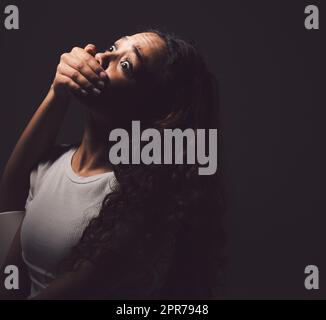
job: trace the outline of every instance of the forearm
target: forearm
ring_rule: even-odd
[[[53,89],[51,88],[48,94],[35,113],[22,134],[13,150],[5,168],[0,185],[0,210],[2,211],[23,209],[28,192],[30,172],[35,164],[39,161],[41,157],[54,143],[58,132],[64,118],[67,109],[68,101],[68,96],[55,94]]]

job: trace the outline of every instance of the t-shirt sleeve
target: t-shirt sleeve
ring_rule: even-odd
[[[58,145],[53,147],[41,160],[30,173],[30,186],[28,194],[25,205],[25,211],[31,201],[35,198],[42,183],[44,177],[51,166],[55,160],[59,158],[60,156],[71,148],[71,145],[65,144],[61,144],[63,145]]]
[[[28,195],[25,206],[25,211],[26,209],[31,201],[32,201],[34,192],[33,190],[35,185],[35,179],[37,174],[37,170],[35,169],[31,172],[30,177],[30,186]]]
[[[47,171],[51,164],[48,160],[47,162],[43,162],[39,164],[31,171],[30,178],[30,186],[28,195],[25,206],[25,211],[29,204],[34,198],[37,193],[42,182],[42,180]]]

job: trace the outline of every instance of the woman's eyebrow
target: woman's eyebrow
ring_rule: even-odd
[[[144,58],[140,52],[140,50],[137,46],[133,45],[132,47],[132,51],[134,52],[141,64],[144,64]],[[118,44],[118,42],[122,41],[126,41],[128,40],[128,36],[124,36],[122,37],[114,43],[116,44],[114,45]]]
[[[137,47],[133,45],[132,48],[133,51],[137,57],[141,64],[144,64],[144,59],[140,52],[139,48],[137,48]]]

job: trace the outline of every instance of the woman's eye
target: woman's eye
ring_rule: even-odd
[[[131,73],[132,71],[132,64],[128,61],[126,60],[121,62],[121,66],[124,71],[129,72]]]
[[[115,45],[111,45],[108,50],[110,52],[115,51],[116,50],[116,46]]]

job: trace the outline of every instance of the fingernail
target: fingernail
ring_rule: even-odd
[[[101,91],[99,89],[95,88],[93,88],[93,93],[96,95],[100,95]]]
[[[83,89],[81,89],[81,93],[85,96],[88,94],[87,91],[86,91]]]
[[[107,75],[103,70],[100,74],[100,77],[105,80],[107,79]]]
[[[102,81],[98,81],[98,83],[97,83],[100,88],[104,88],[105,86],[104,82]]]

